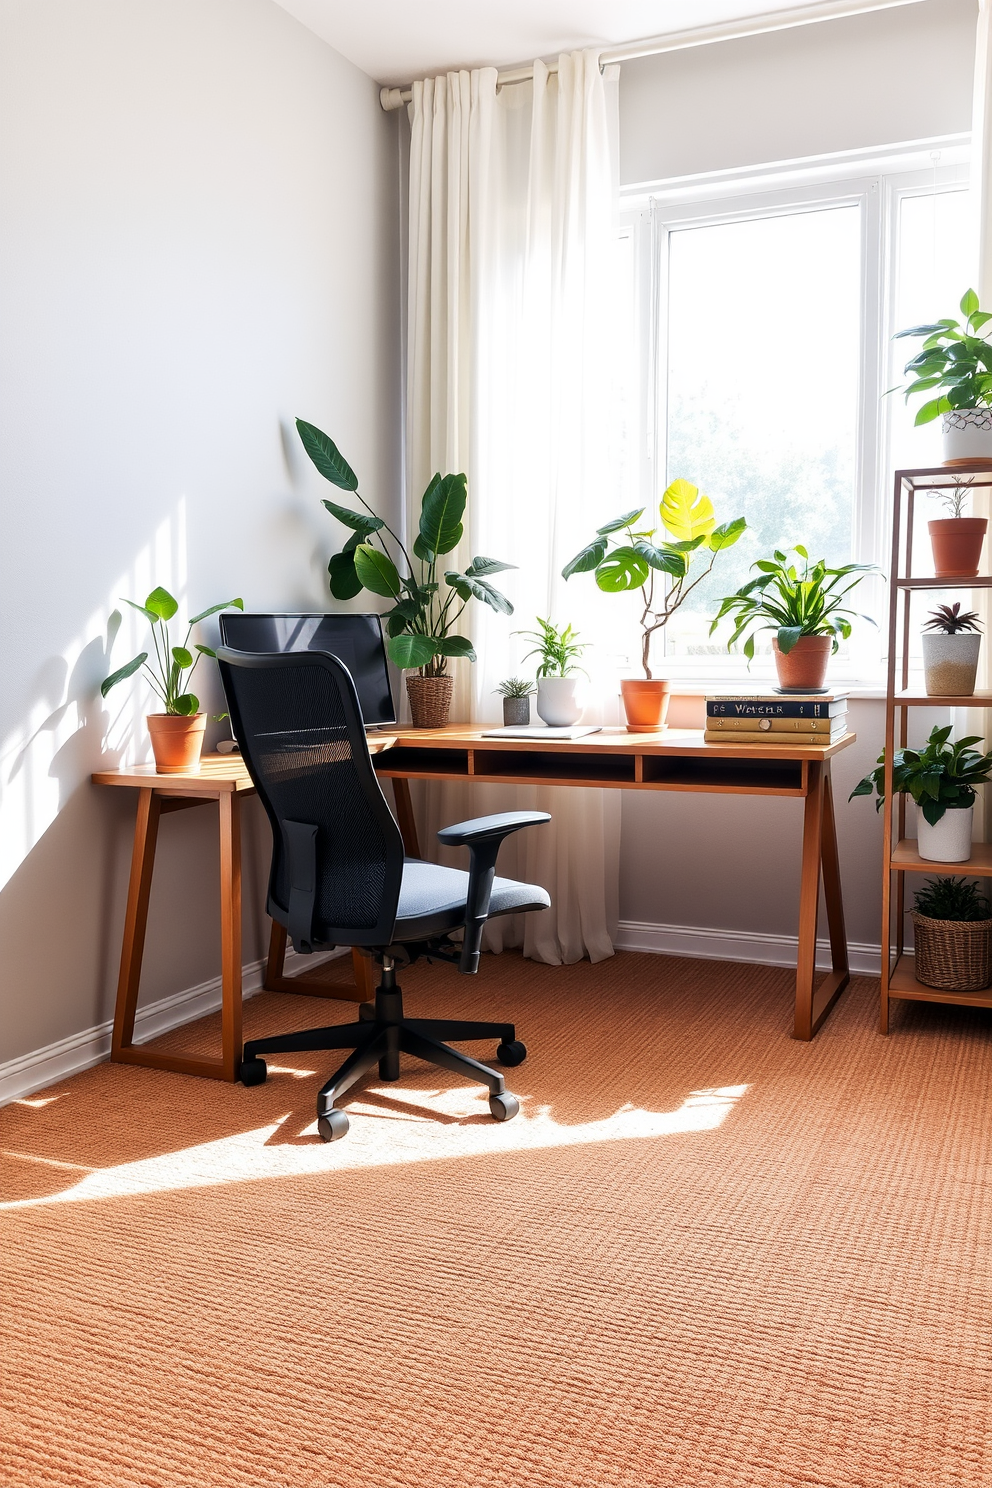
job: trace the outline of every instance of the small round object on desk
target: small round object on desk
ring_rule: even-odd
[[[240,1064],[238,1079],[246,1086],[255,1086],[264,1083],[267,1077],[267,1064],[261,1057],[254,1057],[244,1061]]]
[[[517,1039],[509,1042],[502,1042],[497,1046],[496,1056],[500,1063],[505,1066],[512,1067],[521,1064],[527,1056],[527,1050],[525,1044]]]
[[[519,1101],[511,1092],[504,1093],[491,1095],[489,1099],[490,1111],[496,1121],[501,1122],[508,1121],[519,1113]]]
[[[318,1132],[323,1141],[328,1142],[338,1140],[347,1134],[350,1124],[347,1114],[343,1110],[333,1109],[318,1119]]]

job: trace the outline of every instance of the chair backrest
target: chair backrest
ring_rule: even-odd
[[[221,647],[217,655],[235,737],[273,829],[273,850],[269,886],[269,914],[288,929],[298,949],[309,949],[311,942],[351,945],[386,945],[393,936],[404,857],[403,843],[372,766],[355,685],[346,667],[332,655],[314,651],[259,655]]]

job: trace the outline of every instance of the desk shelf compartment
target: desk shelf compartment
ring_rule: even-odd
[[[645,787],[673,790],[710,791],[718,793],[765,794],[803,796],[805,792],[804,761],[776,759],[722,759],[714,757],[667,756],[661,754],[643,756],[642,779]]]
[[[592,786],[632,786],[636,780],[636,756],[599,750],[586,752],[571,750],[566,752],[533,750],[515,751],[477,748],[474,752],[474,777],[484,781],[497,782],[505,780],[523,783],[574,783],[579,780]]]
[[[953,1003],[965,1006],[992,1007],[992,989],[987,993],[954,993],[928,987],[916,980],[914,958],[905,945],[906,873],[992,878],[992,844],[974,843],[971,860],[953,864],[928,861],[919,856],[917,840],[906,836],[906,797],[892,793],[892,762],[895,751],[908,745],[910,709],[918,707],[992,709],[992,691],[986,690],[967,696],[928,696],[918,685],[910,686],[910,652],[914,626],[912,615],[913,595],[943,590],[960,591],[992,589],[992,574],[986,572],[972,578],[945,578],[913,574],[914,532],[917,518],[916,497],[937,490],[951,490],[966,471],[951,466],[896,471],[894,479],[893,523],[889,592],[888,658],[885,715],[885,753],[882,899],[883,903],[880,1032],[888,1032],[889,999]],[[992,463],[973,464],[967,472],[976,488],[992,486]]]
[[[404,747],[401,743],[381,753],[374,762],[377,773],[389,776],[394,773],[410,778],[448,778],[471,775],[470,752],[466,749],[451,749],[427,747]]]

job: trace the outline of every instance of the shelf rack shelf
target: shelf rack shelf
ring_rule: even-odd
[[[992,589],[992,574],[955,579],[913,574],[914,527],[917,495],[952,489],[964,476],[973,487],[992,487],[992,462],[969,461],[967,466],[943,466],[895,471],[885,723],[885,787],[883,839],[883,900],[880,1032],[888,1033],[890,1000],[926,1001],[992,1009],[992,989],[973,993],[950,992],[930,987],[916,980],[914,955],[905,945],[905,873],[966,874],[992,878],[992,844],[974,844],[972,858],[965,864],[945,864],[920,858],[916,839],[906,837],[906,796],[892,797],[892,765],[895,749],[907,745],[909,710],[914,707],[943,707],[992,708],[992,690],[983,690],[966,697],[931,696],[910,685],[909,661],[912,595],[921,591]]]

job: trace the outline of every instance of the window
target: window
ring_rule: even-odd
[[[939,431],[917,431],[899,393],[884,397],[916,346],[890,340],[894,331],[937,315],[952,313],[969,280],[965,162],[918,153],[845,176],[841,165],[804,172],[790,167],[788,186],[773,179],[721,179],[719,194],[700,185],[633,203],[621,229],[632,245],[624,259],[625,284],[640,334],[628,338],[638,362],[639,417],[630,391],[625,398],[625,423],[635,451],[625,456],[625,484],[640,502],[655,504],[667,481],[684,475],[712,497],[719,521],[744,515],[749,529],[737,547],[726,553],[655,644],[671,676],[743,674],[747,663],[726,653],[727,631],[709,637],[709,623],[721,597],[743,583],[754,559],[798,541],[829,561],[889,564],[886,550],[891,474],[897,463],[920,465],[934,458]],[[839,668],[851,679],[876,681],[880,671],[884,625],[877,632],[862,624],[843,651]],[[884,620],[886,585],[874,578],[861,585],[856,606]],[[751,674],[755,681],[772,676],[769,635],[764,636]],[[930,169],[906,170],[923,158]]]

